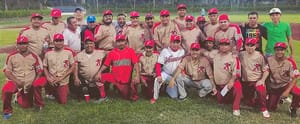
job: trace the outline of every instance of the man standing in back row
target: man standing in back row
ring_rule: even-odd
[[[262,25],[265,27],[266,27],[268,33],[267,36],[267,43],[265,51],[265,55],[268,57],[272,55],[274,55],[274,50],[273,48],[276,43],[280,41],[282,41],[288,44],[290,51],[287,50],[286,52],[290,54],[290,57],[294,57],[294,50],[292,37],[292,33],[290,25],[288,23],[281,21],[280,20],[282,11],[278,8],[272,8],[269,12],[270,17],[272,21],[273,22],[267,22]]]
[[[165,48],[169,47],[170,42],[170,38],[172,34],[176,35],[180,35],[180,31],[177,25],[177,24],[172,21],[170,21],[170,14],[169,10],[161,10],[160,13],[160,20],[161,20],[158,25],[155,25],[154,30],[154,38],[156,45],[157,50],[161,51],[164,47]]]
[[[99,26],[98,30],[96,31],[95,32],[96,48],[104,49],[103,50],[107,52],[106,53],[112,50],[115,42],[116,31],[115,28],[112,23],[113,15],[112,11],[110,10],[104,10],[102,14],[103,16],[103,24]]]

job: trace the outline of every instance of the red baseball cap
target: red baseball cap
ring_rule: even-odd
[[[257,39],[255,38],[247,38],[245,41],[246,46],[248,44],[254,44],[254,46],[257,42]]]
[[[43,19],[43,16],[38,13],[32,13],[31,18],[31,19],[37,17],[41,19]]]
[[[22,43],[28,43],[29,41],[27,37],[23,36],[19,35],[21,36],[18,36],[17,40],[16,38],[16,42],[17,44]]]
[[[154,47],[155,43],[154,40],[148,40],[144,42],[144,43],[145,48],[147,46]]]
[[[151,13],[147,13],[145,16],[145,18],[154,18],[153,14]]]
[[[85,35],[84,42],[87,42],[88,40],[94,42],[95,41],[93,36],[89,35],[87,35],[86,37]]]
[[[127,39],[125,38],[127,37],[123,34],[118,34],[116,37],[116,41],[123,40]]]
[[[190,49],[200,49],[201,48],[199,43],[192,43],[190,47]]]
[[[102,14],[103,16],[108,15],[112,15],[114,13],[110,10],[104,10]]]
[[[220,40],[219,39],[219,43],[230,43],[230,40],[228,38],[224,38]]]
[[[200,16],[197,18],[197,22],[206,22],[206,20],[204,16]]]
[[[286,49],[287,47],[286,43],[282,42],[277,42],[274,47],[274,48],[278,48],[278,47]]]
[[[187,8],[186,4],[178,4],[177,6],[177,10],[182,9],[187,9]]]
[[[59,33],[55,33],[57,34],[54,34],[53,38],[54,42],[56,40],[64,40],[64,38],[63,34]]]
[[[214,41],[214,38],[212,37],[208,37],[204,40],[207,41]]]
[[[216,8],[211,8],[210,10],[209,8],[208,15],[213,14],[218,14],[218,9]]]
[[[139,13],[137,11],[134,11],[130,12],[130,17],[139,17]]]
[[[185,21],[192,20],[190,21],[194,21],[194,16],[190,15],[188,15],[185,17]]]
[[[176,35],[172,34],[170,40],[171,42],[176,41],[181,41],[181,36],[180,35]]]
[[[170,14],[169,10],[164,9],[160,11],[160,16],[169,16]]]
[[[53,17],[61,17],[61,10],[56,8],[55,8],[53,9],[52,10],[50,16]]]
[[[221,14],[219,17],[219,21],[225,20],[229,21],[229,16],[226,14]]]

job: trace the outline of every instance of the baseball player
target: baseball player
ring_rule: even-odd
[[[219,26],[218,19],[218,9],[216,8],[211,8],[210,10],[209,8],[208,14],[209,22],[205,24],[204,29],[204,31],[207,37],[214,37],[215,33],[217,30]]]
[[[41,15],[37,13],[33,13],[31,16],[31,25],[27,27],[25,27],[22,31],[21,29],[20,35],[22,35],[28,38],[29,42],[29,50],[35,53],[41,57],[43,57],[43,53],[42,51],[48,48],[48,44],[50,41],[50,36],[49,32],[46,28],[42,27],[42,19],[43,19],[42,15]]]
[[[211,64],[213,63],[213,59],[216,55],[218,52],[217,48],[216,50],[215,48],[215,44],[214,44],[215,42],[213,37],[207,37],[204,42],[205,43],[205,47],[203,48],[205,48],[203,52],[202,52],[204,56],[206,56]]]
[[[163,84],[168,84],[166,91],[168,94],[172,99],[176,99],[178,98],[178,94],[177,87],[175,83],[175,80],[171,80],[175,73],[177,67],[184,56],[185,54],[184,50],[180,47],[181,45],[181,36],[179,35],[171,35],[170,39],[170,43],[171,42],[169,47],[163,49],[160,54],[156,65],[156,77],[154,83],[154,92],[153,97],[150,101],[151,104],[154,104],[158,100],[159,94],[160,89]],[[162,70],[161,68],[162,65]]]
[[[170,21],[170,12],[167,10],[161,10],[160,13],[160,20],[161,20],[159,24],[155,25],[154,30],[154,38],[156,45],[156,46],[159,51],[163,49],[168,47],[170,42],[170,38],[171,34],[173,34],[180,35],[180,31],[177,25],[177,24],[172,21]]]
[[[81,50],[81,39],[80,35],[81,29],[77,26],[77,22],[76,18],[71,16],[67,18],[67,27],[64,31],[63,33],[64,39],[64,45],[70,48],[77,53],[79,53]]]
[[[145,16],[144,32],[144,37],[145,41],[149,40],[153,40],[153,26],[154,22],[152,21],[154,21],[154,17],[152,13],[147,13]]]
[[[99,48],[105,50],[107,52],[111,51],[113,49],[113,45],[115,42],[116,32],[115,28],[112,23],[113,15],[112,11],[110,10],[104,10],[102,14],[103,16],[103,21],[102,19],[103,24],[99,26],[99,27],[95,34],[96,42],[96,48]]]
[[[177,14],[179,15],[172,20],[178,25],[179,30],[184,30],[186,26],[185,19],[186,14],[187,12],[187,8],[186,4],[181,4],[183,3],[177,5]]]
[[[58,9],[55,8],[51,10],[51,14],[50,15],[52,18],[53,19],[49,22],[44,23],[43,26],[44,27],[49,31],[50,39],[49,45],[47,45],[51,48],[55,47],[54,46],[53,43],[53,39],[52,39],[54,35],[54,34],[59,33],[63,33],[64,29],[65,31],[66,25],[62,20],[61,22],[61,11],[62,10]]]
[[[3,72],[7,78],[6,82],[2,88],[3,115],[3,119],[7,120],[8,119],[12,116],[13,110],[12,106],[11,105],[12,97],[14,93],[17,93],[17,101],[19,105],[23,108],[27,108],[32,107],[33,103],[33,89],[32,85],[34,85],[38,83],[46,82],[46,79],[41,77],[42,71],[41,59],[34,53],[29,51],[28,46],[29,48],[29,41],[27,37],[21,35],[17,38],[16,43],[17,51],[14,52],[8,55],[4,68]],[[34,94],[35,102],[36,106],[40,108],[44,106],[44,104],[37,100],[36,94]]]
[[[230,40],[225,38],[219,41],[219,51],[216,55],[213,60],[213,66],[214,80],[216,84],[216,88],[218,92],[217,95],[217,102],[221,104],[233,102],[233,106],[232,107],[233,111],[233,115],[238,116],[240,116],[240,103],[242,95],[242,88],[241,84],[238,79],[238,77],[240,74],[240,65],[239,61],[236,57],[232,55],[231,51]]]
[[[192,43],[201,41],[205,39],[205,37],[201,30],[198,27],[197,29],[194,19],[195,18],[191,15],[187,15],[185,18],[185,22],[186,26],[185,30],[183,30],[181,31],[182,39],[183,48],[185,49],[186,53],[189,53],[190,51],[189,47],[190,47]]]
[[[300,105],[300,89],[297,85],[297,80],[299,76],[300,75],[295,62],[294,60],[285,56],[286,48],[287,50],[287,45],[283,42],[277,42],[274,46],[275,55],[267,58],[270,69],[270,81],[268,84],[269,89],[268,90],[269,99],[268,100],[268,108],[271,112],[277,109],[280,99],[282,99],[286,98],[290,93],[293,96],[291,105],[289,109],[291,117],[297,117],[297,113],[296,112]]]
[[[95,80],[100,81],[104,83],[108,82],[111,83],[117,87],[122,98],[127,99],[132,99],[130,95],[130,92],[133,87],[132,86],[136,83],[140,83],[140,76],[138,63],[138,59],[133,49],[126,46],[126,36],[122,34],[118,34],[116,37],[116,45],[117,47],[112,50],[112,51],[108,53],[103,65],[98,72],[95,77]],[[136,72],[136,74],[132,82],[131,79],[133,69],[133,67]],[[110,73],[101,73],[108,68],[112,65]],[[132,94],[132,96],[137,96],[137,94]],[[130,84],[130,83],[134,83],[134,84]]]
[[[67,96],[69,88],[68,89],[69,77],[71,73],[74,69],[76,64],[75,65],[74,57],[75,53],[70,49],[64,47],[64,39],[63,35],[58,33],[59,34],[55,34],[53,39],[55,47],[54,50],[50,50],[45,53],[45,57],[43,61],[44,71],[44,73],[46,77],[49,84],[51,85],[55,92],[55,96],[57,99],[58,103],[62,104],[66,104],[67,102]]]
[[[145,85],[142,85],[142,91],[145,97],[151,99],[153,96],[153,92],[154,80],[156,75],[155,72],[156,68],[155,65],[156,65],[159,54],[155,52],[154,53],[154,48],[155,44],[154,40],[146,40],[144,44],[144,50],[143,54],[139,57],[139,64],[141,71],[140,70],[141,78],[141,82]]]
[[[214,92],[211,94],[215,95],[217,92],[214,82],[212,68],[209,62],[206,57],[200,56],[200,44],[198,43],[192,43],[190,47],[190,55],[184,57],[182,61],[179,65],[177,71],[175,75],[171,80],[174,80],[175,76],[176,77],[176,82],[178,85],[179,99],[185,99],[187,96],[186,87],[193,87],[197,88],[199,97],[204,97],[211,92]],[[186,72],[184,73],[179,74],[181,73],[180,72]],[[206,76],[206,74],[208,76],[208,80]]]
[[[96,17],[94,16],[87,16],[86,22],[87,20],[87,26],[83,26],[81,32],[80,31],[81,42],[82,40],[81,45],[81,49],[82,51],[85,47],[84,45],[85,35],[88,34],[92,34],[93,37],[95,35],[95,31],[98,30],[99,26],[98,24],[97,26]]]
[[[219,17],[219,28],[215,33],[214,38],[216,42],[216,45],[218,45],[219,41],[222,39],[226,38],[230,40],[230,46],[231,44],[233,54],[236,54],[241,50],[243,42],[243,38],[239,26],[234,24],[230,24],[229,17],[227,14],[221,14]]]
[[[74,73],[75,78],[74,83],[76,87],[80,86],[80,88],[84,90],[81,92],[86,92],[86,93],[82,95],[90,95],[95,97],[98,98],[98,103],[100,103],[106,99],[106,95],[104,90],[104,86],[99,84],[98,81],[95,81],[94,78],[100,68],[102,64],[102,60],[104,59],[105,55],[104,51],[102,50],[96,50],[95,47],[94,38],[92,34],[85,36],[84,44],[85,48],[84,50],[76,55],[75,60],[77,64]],[[86,90],[88,91],[83,91]]]
[[[198,16],[196,22],[196,24],[198,27],[202,32],[206,37],[206,34],[204,30],[205,24],[206,24],[206,20],[204,16]],[[201,45],[201,44],[200,43],[200,45]]]
[[[267,78],[269,75],[269,69],[268,65],[265,60],[264,56],[258,51],[256,51],[257,39],[255,38],[247,38],[245,42],[245,45],[246,51],[244,51],[240,52],[239,56],[241,64],[242,82],[244,100],[246,105],[251,107],[255,107],[256,103],[256,101],[259,106],[260,104],[260,109],[263,115],[263,117],[267,118],[271,117],[267,109],[266,102],[266,87],[265,82]],[[257,97],[255,100],[255,93]]]
[[[144,42],[144,28],[141,24],[140,26],[139,15],[140,14],[136,11],[133,11],[131,12],[130,13],[130,19],[131,23],[125,31],[125,35],[126,35],[128,41],[128,45],[129,47],[134,49],[136,53],[137,54],[141,54],[143,50],[142,50]]]

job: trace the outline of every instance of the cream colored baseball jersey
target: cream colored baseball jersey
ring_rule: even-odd
[[[54,76],[59,77],[64,75],[71,66],[73,64],[75,64],[74,57],[75,53],[69,49],[65,48],[64,49],[60,51],[56,51],[52,50],[48,51],[45,53],[45,57],[43,61],[43,66],[46,68],[48,68],[49,73],[53,75]],[[60,85],[67,85],[69,82],[69,76],[68,76],[60,82],[59,81]]]
[[[144,54],[139,58],[139,62],[141,69],[141,73],[144,73],[151,74],[155,72],[155,65],[157,62],[159,54],[155,53],[154,52],[151,56],[147,56]]]
[[[88,85],[92,87],[95,86],[94,82],[92,82],[93,78],[97,73],[99,70],[102,64],[102,62],[105,56],[105,54],[103,50],[94,50],[93,53],[89,54],[86,53],[84,49],[83,51],[79,53],[75,56],[75,60],[77,64],[78,69],[78,73],[80,77],[81,77],[85,80],[87,80],[90,84]]]
[[[100,37],[102,36],[100,35],[107,34],[109,35],[103,39],[99,41],[97,41],[98,47],[99,48],[107,50],[109,50],[113,49],[113,46],[115,42],[116,32],[115,27],[111,24],[109,25],[100,25],[97,31],[95,31],[95,37],[101,36]]]
[[[296,65],[295,61],[286,59],[284,61],[280,62],[276,61],[274,56],[272,56],[267,59],[270,69],[270,79],[271,81],[269,86],[272,88],[280,88],[285,86],[289,84],[292,79],[297,77],[299,76],[299,72]]]
[[[30,27],[28,27],[22,31],[21,35],[22,35],[28,38],[29,40],[29,50],[35,53],[40,56],[42,55],[43,46],[44,44],[48,44],[48,43],[50,40],[50,36],[49,32],[46,28],[42,27],[37,30],[33,29],[30,25]]]
[[[139,26],[134,27],[132,26],[127,26],[129,27],[125,30],[125,34],[128,40],[128,45],[129,47],[134,49],[136,53],[142,53],[143,50],[142,49],[144,45],[144,31],[143,27]]]
[[[165,26],[165,25],[160,24],[155,27],[154,28],[154,40],[159,42],[164,46],[169,46],[170,42],[170,38],[171,34],[175,34],[180,35],[180,31],[178,27],[174,22],[170,21],[168,25]]]
[[[242,51],[239,56],[241,64],[242,80],[245,81],[256,81],[260,80],[262,76],[265,71],[269,71],[269,67],[265,60],[263,55],[255,50],[253,54],[249,55],[246,51]]]
[[[213,74],[211,66],[209,62],[206,58],[207,57],[202,57],[198,58],[195,60],[193,60],[191,56],[186,56],[179,65],[180,68],[185,71],[185,74],[191,77],[191,79],[195,81],[199,81],[207,78],[206,76],[207,74],[208,78],[213,78]]]
[[[213,60],[213,68],[215,83],[218,85],[223,85],[227,84],[232,77],[232,76],[241,74],[240,73],[239,70],[240,69],[239,60],[235,57],[233,56],[231,52],[230,52],[225,55],[221,55],[220,53],[216,54],[216,55]]]

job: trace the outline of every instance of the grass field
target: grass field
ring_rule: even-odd
[[[179,102],[168,98],[167,96],[163,96],[158,100],[157,104],[151,105],[148,100],[142,98],[136,102],[131,102],[120,99],[114,95],[109,96],[109,101],[102,104],[88,103],[70,98],[67,105],[59,105],[54,101],[46,100],[46,105],[44,109],[37,113],[32,111],[32,109],[22,109],[17,104],[13,104],[14,112],[12,118],[6,121],[0,119],[0,124],[15,124],[19,123],[30,124],[77,124],[108,123],[114,123],[129,124],[134,123],[138,124],[145,123],[151,123],[155,124],[159,123],[174,124],[206,124],[210,123],[221,124],[234,124],[238,123],[243,124],[284,124],[288,123],[293,124],[300,124],[300,117],[293,119],[290,118],[287,110],[289,105],[286,103],[280,106],[276,112],[271,112],[271,118],[267,119],[264,119],[258,109],[247,109],[243,107],[241,109],[241,117],[233,117],[231,109],[231,105],[218,105],[214,97],[200,99],[197,95],[195,90],[191,90],[188,100]],[[13,44],[18,33],[19,29],[0,29],[0,46],[11,44]],[[300,20],[300,15],[293,15],[287,14],[282,20],[289,22],[296,22]],[[294,43],[296,51],[295,58],[298,64],[300,63],[300,41],[295,41]],[[244,15],[239,14],[235,15],[231,15],[232,21],[245,21],[247,16],[245,12]],[[4,54],[0,54],[0,67],[2,70],[6,55]],[[9,22],[1,20],[0,24],[10,25],[14,24],[14,20],[8,20]],[[5,80],[3,73],[0,73],[0,86],[2,87]],[[268,16],[260,16],[261,21],[265,20],[269,21]],[[0,101],[0,105],[2,106],[2,101]],[[15,22],[18,24],[23,24],[21,23]]]

